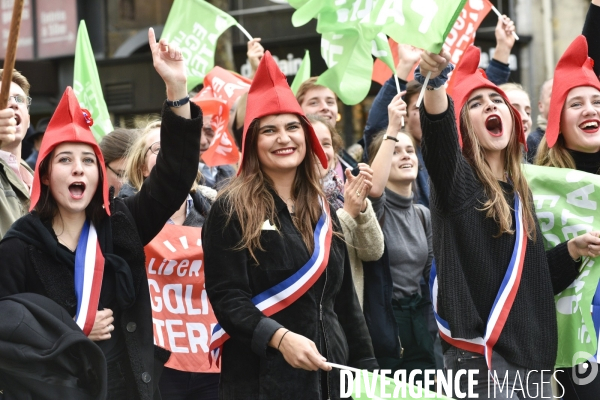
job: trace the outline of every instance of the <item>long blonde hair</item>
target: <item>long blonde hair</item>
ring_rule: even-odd
[[[468,108],[466,104],[461,111],[460,118],[460,129],[463,140],[462,154],[473,168],[482,184],[488,200],[483,204],[482,211],[486,211],[486,217],[493,219],[499,225],[498,237],[505,233],[513,234],[511,209],[512,205],[507,202],[502,188],[485,158],[485,152],[478,139],[468,113]],[[511,137],[505,151],[504,165],[508,179],[512,182],[515,192],[520,195],[528,238],[535,240],[536,232],[532,209],[532,201],[529,188],[521,167],[523,155],[519,141],[517,118],[520,118],[509,104],[503,99],[509,110],[513,121]]]
[[[126,165],[124,181],[129,183],[136,191],[140,191],[145,179],[144,172],[146,165],[146,158],[149,150],[146,144],[146,140],[151,131],[161,127],[161,119],[150,119],[141,130],[141,132],[129,150],[127,157],[127,165]],[[199,170],[196,179],[190,191],[192,194],[196,191],[202,175]]]
[[[534,161],[535,165],[565,168],[576,169],[576,163],[566,147],[564,138],[561,133],[557,138],[555,145],[551,148],[548,147],[547,141],[545,135],[541,139]]]
[[[260,124],[257,118],[248,128],[244,152],[244,163],[239,176],[233,178],[218,196],[226,199],[230,208],[227,223],[230,223],[231,217],[236,214],[243,234],[237,250],[247,248],[254,261],[258,262],[255,254],[257,250],[265,251],[260,242],[262,224],[267,220],[276,226],[280,226],[275,205],[275,201],[272,193],[269,189],[274,190],[273,181],[262,171],[258,156],[257,147]],[[295,202],[295,212],[292,219],[310,253],[314,250],[314,229],[322,213],[318,197],[324,198],[319,175],[315,165],[318,160],[311,149],[311,140],[306,122],[299,117],[305,135],[306,145],[306,154],[303,161],[297,168],[292,187],[292,198]]]

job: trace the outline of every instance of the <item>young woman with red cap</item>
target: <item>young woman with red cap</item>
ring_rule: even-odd
[[[205,254],[206,289],[219,324],[213,329],[210,348],[221,366],[220,399],[340,399],[340,373],[325,362],[349,365],[359,368],[376,368],[371,343],[352,280],[349,259],[338,220],[324,196],[315,164],[327,165],[327,159],[317,138],[272,56],[267,51],[262,59],[249,91],[241,160],[238,176],[219,195],[204,225],[202,242]]]
[[[593,69],[594,63],[588,56],[588,44],[585,36],[579,36],[571,44],[558,62],[554,75],[554,85],[551,98],[548,125],[545,136],[541,141],[536,158],[536,164],[545,166],[574,169],[593,174],[600,174],[600,82]],[[596,399],[600,390],[600,377],[596,376],[591,382],[579,385],[573,378],[587,370],[581,378],[585,377],[592,369],[588,361],[582,367],[578,366],[566,368],[557,373],[557,378],[565,390],[564,400],[579,399]],[[595,313],[600,304],[596,304],[600,289],[599,284],[593,303]]]
[[[109,194],[104,159],[89,127],[93,122],[88,112],[81,109],[72,89],[67,89],[47,128],[40,150],[31,195],[31,213],[16,221],[0,244],[4,267],[0,269],[0,297],[16,293],[31,292],[45,295],[66,309],[90,339],[95,341],[106,357],[108,377],[108,399],[159,399],[158,382],[163,365],[169,357],[169,352],[153,345],[151,305],[144,263],[144,247],[162,229],[166,222],[182,204],[197,174],[200,129],[202,125],[202,113],[197,106],[188,104],[184,63],[180,51],[163,40],[158,44],[150,28],[149,39],[155,68],[166,84],[168,100],[181,100],[173,105],[167,101],[163,108],[162,146],[153,171],[135,196],[126,199],[114,198]],[[55,380],[56,376],[42,376],[40,380]],[[76,387],[82,382],[70,382]]]
[[[447,70],[449,55],[424,53],[420,65],[420,74],[431,72],[431,81],[425,93],[421,114],[423,156],[432,182],[431,207],[435,264],[431,282],[434,309],[443,342],[445,367],[454,371],[476,369],[480,371],[474,391],[484,397],[512,396],[513,389],[520,390],[524,397],[543,391],[543,396],[551,396],[549,377],[554,367],[557,349],[557,329],[553,294],[562,291],[577,277],[580,256],[597,256],[600,252],[600,239],[589,233],[570,240],[546,252],[535,215],[531,194],[521,168],[521,143],[525,142],[521,120],[502,90],[493,85],[478,68],[480,57],[479,50],[472,45],[466,52],[453,77],[456,83],[451,100],[446,94],[440,73]],[[489,379],[490,388],[508,376],[508,384],[499,396],[499,385],[488,393],[488,370],[497,376],[496,380]]]

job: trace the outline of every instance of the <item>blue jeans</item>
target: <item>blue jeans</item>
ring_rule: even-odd
[[[454,377],[458,370],[467,370],[475,371],[473,376],[477,383],[470,388],[467,375],[461,375],[458,387],[454,386],[455,393],[452,394],[456,398],[468,398],[469,388],[474,393],[479,395],[478,399],[533,399],[552,398],[551,382],[553,370],[530,370],[510,363],[497,353],[493,351],[491,376],[483,355],[451,347],[444,354],[444,365],[446,372],[451,369]],[[468,397],[457,396],[456,392],[457,388]]]
[[[161,396],[163,400],[218,400],[219,386],[219,373],[196,373],[181,371],[165,367],[160,377],[159,385]]]

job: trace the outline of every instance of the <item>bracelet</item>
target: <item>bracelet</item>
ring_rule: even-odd
[[[396,142],[400,141],[397,138],[397,137],[390,136],[386,134],[383,136],[383,140],[388,140],[386,139],[392,140]]]
[[[190,99],[189,95],[184,98],[177,100],[174,101],[166,100],[167,105],[171,107],[178,108],[186,104],[190,101]]]
[[[435,91],[439,90],[443,87],[445,86],[433,87],[428,85],[426,88],[426,90],[431,91]]]
[[[290,332],[290,330],[286,330],[286,331],[282,336],[278,345],[277,349],[279,352],[279,349],[283,340],[283,339],[288,332]]]

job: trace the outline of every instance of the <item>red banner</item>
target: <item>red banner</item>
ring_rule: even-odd
[[[212,97],[226,101],[228,108],[231,109],[238,98],[249,90],[251,82],[251,80],[217,66],[216,66],[204,77],[204,87],[192,101],[205,97]]]
[[[171,351],[172,355],[166,365],[167,367],[188,372],[219,372],[219,368],[214,364],[210,366],[208,357],[211,332],[217,321],[204,288],[205,279],[203,265],[203,251],[201,245],[201,228],[179,226],[167,224],[162,230],[145,248],[147,273],[151,300],[155,344]]]

